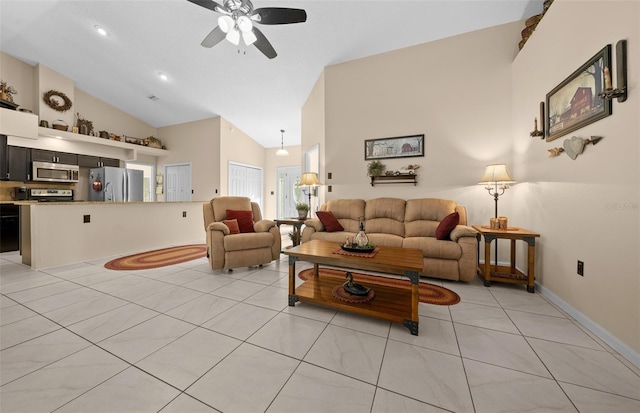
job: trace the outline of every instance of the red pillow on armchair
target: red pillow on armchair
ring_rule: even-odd
[[[251,233],[255,232],[253,225],[253,215],[252,211],[236,210],[231,210],[227,209],[226,212],[228,221],[229,220],[237,219],[240,233]]]
[[[450,239],[450,234],[455,228],[459,223],[459,215],[458,211],[448,215],[441,221],[436,230],[436,238],[439,240],[446,240]]]
[[[327,232],[332,232],[343,231],[344,229],[338,221],[331,211],[317,211],[316,214]]]

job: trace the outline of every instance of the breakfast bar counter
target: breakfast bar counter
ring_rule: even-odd
[[[202,201],[187,202],[48,202],[14,201],[13,203],[20,206],[20,238],[22,263],[36,269],[41,269],[136,252],[190,243],[205,243],[205,233],[203,228]]]

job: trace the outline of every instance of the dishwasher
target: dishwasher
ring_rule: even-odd
[[[0,252],[18,251],[20,247],[19,242],[19,230],[20,226],[19,213],[19,206],[12,204],[0,204]]]

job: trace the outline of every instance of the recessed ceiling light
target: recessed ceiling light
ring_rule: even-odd
[[[94,28],[99,34],[103,36],[107,36],[108,34],[107,30],[102,27],[98,25],[95,25]]]
[[[157,74],[163,81],[167,81],[168,80],[168,76],[165,74],[161,72]]]

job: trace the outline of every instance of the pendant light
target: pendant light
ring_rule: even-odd
[[[281,148],[276,152],[276,156],[288,156],[289,154],[287,150],[283,148],[283,135],[285,131],[284,130],[280,130],[282,135],[281,136]]]

